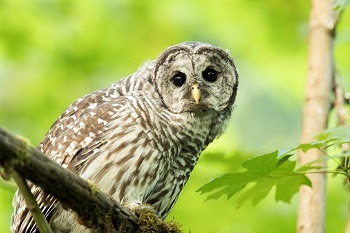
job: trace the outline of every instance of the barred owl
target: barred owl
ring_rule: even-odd
[[[217,137],[221,135],[231,114],[236,97],[238,82],[238,74],[233,60],[226,51],[205,43],[195,42],[186,42],[168,48],[154,61],[147,62],[135,73],[113,84],[109,87],[84,96],[71,105],[54,123],[38,147],[39,150],[62,166],[89,180],[116,200],[131,208],[147,204],[152,206],[160,218],[164,219],[172,208],[196,163],[201,152]],[[79,224],[74,211],[63,209],[54,197],[45,193],[39,188],[32,184],[32,191],[54,232],[91,232],[91,230]],[[38,232],[35,224],[19,192],[17,192],[13,201],[15,211],[12,217],[12,232]]]

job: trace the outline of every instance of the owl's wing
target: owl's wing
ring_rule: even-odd
[[[105,89],[87,95],[70,106],[58,119],[52,126],[38,147],[43,153],[61,165],[77,173],[84,165],[86,161],[98,151],[99,147],[106,143],[104,140],[109,128],[108,122],[117,117],[124,117],[120,114],[116,114],[125,107],[125,97],[114,95],[112,99],[109,94],[109,89]],[[17,191],[14,198],[13,203],[15,209],[12,218],[12,232],[37,232],[36,226],[30,214],[20,193]],[[59,202],[53,196],[45,194],[42,189],[30,183],[31,190],[44,214],[48,219]]]

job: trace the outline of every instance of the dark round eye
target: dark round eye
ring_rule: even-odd
[[[213,70],[215,69],[210,68],[206,68],[202,73],[203,78],[207,81],[210,82],[215,82],[217,79],[217,73],[218,75],[217,71]]]
[[[184,73],[180,72],[177,73],[173,76],[171,80],[175,86],[180,87],[185,83],[186,79],[186,75]]]

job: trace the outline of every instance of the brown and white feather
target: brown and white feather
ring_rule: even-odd
[[[108,88],[96,91],[81,98],[71,105],[67,109],[54,123],[37,148],[43,153],[62,166],[93,182],[103,191],[112,196],[116,200],[124,203],[151,204],[162,220],[166,217],[177,199],[197,161],[201,152],[217,137],[222,133],[231,114],[232,106],[235,100],[238,82],[238,75],[232,59],[226,52],[210,45],[201,43],[184,43],[167,49],[156,61],[148,62],[135,73],[113,84]],[[221,68],[223,83],[214,87],[194,76],[194,80],[202,85],[205,92],[203,102],[207,101],[207,106],[196,106],[192,100],[177,101],[178,95],[168,98],[167,94],[173,90],[163,83],[170,80],[165,69],[182,69],[187,66],[195,72],[210,63]],[[90,232],[90,230],[78,224],[75,215],[72,211],[63,209],[55,198],[44,193],[40,188],[31,184],[31,189],[50,224],[54,232]],[[12,232],[37,232],[36,226],[18,191],[13,199],[14,211],[12,219]],[[215,99],[218,95],[210,94],[221,86],[225,85],[222,95],[223,102]],[[183,89],[183,99],[188,97],[187,90]],[[185,60],[192,55],[191,62]],[[186,59],[178,64],[176,62],[181,59]]]

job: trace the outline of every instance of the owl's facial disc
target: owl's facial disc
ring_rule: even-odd
[[[153,73],[153,80],[156,86],[157,91],[166,107],[171,111],[175,113],[190,112],[205,112],[209,110],[220,111],[231,107],[235,100],[238,82],[238,77],[237,72],[231,57],[226,52],[219,48],[206,44],[198,43],[192,44],[182,44],[171,47],[164,51],[157,59]]]

